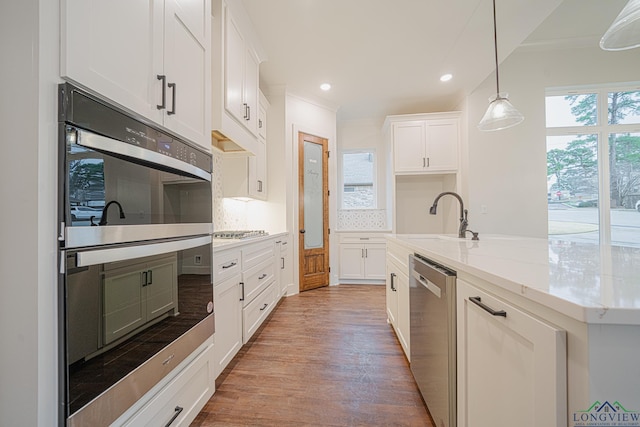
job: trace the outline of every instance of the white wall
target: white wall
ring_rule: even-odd
[[[376,183],[377,189],[376,193],[377,203],[376,209],[381,210],[387,210],[387,173],[392,173],[388,169],[386,140],[382,131],[384,121],[384,117],[344,121],[338,123],[337,134],[337,158],[338,168],[341,168],[341,157],[344,150],[371,149],[375,149]],[[338,183],[338,191],[337,195],[338,203],[341,203],[340,197],[341,185],[341,177],[342,169],[336,171]],[[390,224],[386,224],[386,229],[391,229]],[[338,205],[336,209],[340,210],[342,206]]]
[[[57,409],[57,321],[55,205],[56,187],[57,120],[58,40],[58,2],[41,2],[37,0],[26,0],[18,2],[3,2],[0,11],[0,54],[4,63],[0,69],[3,85],[3,93],[0,103],[0,138],[4,150],[0,160],[0,195],[5,205],[0,211],[2,246],[0,261],[0,337],[2,344],[0,355],[0,426],[48,426],[56,423]]]
[[[542,237],[547,238],[546,161],[545,116],[544,104],[545,88],[553,87],[640,81],[640,53],[638,49],[620,52],[605,52],[595,46],[591,48],[558,49],[547,51],[516,51],[500,65],[500,90],[509,93],[511,102],[525,117],[525,121],[514,128],[495,132],[479,132],[476,127],[488,105],[487,98],[495,93],[495,74],[487,78],[468,98],[468,168],[466,179],[469,203],[469,227],[482,233],[495,233]],[[479,213],[485,205],[487,214]]]

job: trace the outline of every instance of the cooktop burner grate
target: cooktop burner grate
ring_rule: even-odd
[[[254,237],[265,236],[269,234],[263,230],[226,230],[224,231],[217,231],[213,233],[213,238],[218,239],[242,239]]]

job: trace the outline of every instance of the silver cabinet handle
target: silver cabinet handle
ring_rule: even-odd
[[[173,416],[165,426],[166,427],[170,427],[170,426],[177,418],[183,410],[185,408],[178,406],[176,406],[174,410],[174,414]]]
[[[392,291],[397,291],[397,290],[394,283],[394,279],[396,276],[396,274],[394,273],[390,273],[390,287]]]
[[[485,304],[481,302],[481,297],[469,297],[469,300],[483,309],[492,315],[495,316],[507,317],[507,315],[506,311],[502,310],[495,310],[491,308]]]
[[[172,89],[172,110],[168,111],[167,112],[168,115],[172,115],[176,113],[176,84],[174,83],[168,83],[167,86]]]
[[[157,79],[162,81],[162,103],[159,105],[157,105],[157,109],[165,109],[166,107],[166,86],[165,88],[166,80],[166,76],[164,75],[157,75]]]
[[[256,191],[261,192],[263,191],[263,184],[262,180],[258,180],[258,190]]]
[[[284,269],[285,267],[285,260],[282,256],[281,259],[282,264],[281,269]]]

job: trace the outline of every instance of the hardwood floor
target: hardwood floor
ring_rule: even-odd
[[[191,426],[433,426],[412,376],[407,362],[391,327],[386,321],[384,286],[364,285],[340,285],[312,290],[284,299],[261,328],[233,360],[217,380],[215,393]]]

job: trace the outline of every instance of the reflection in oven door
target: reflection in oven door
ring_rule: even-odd
[[[66,251],[66,273],[65,278],[67,298],[66,310],[68,386],[68,415],[74,414],[156,354],[206,319],[210,318],[210,334],[213,333],[213,300],[211,235],[194,238],[152,242],[142,245],[126,245]]]

